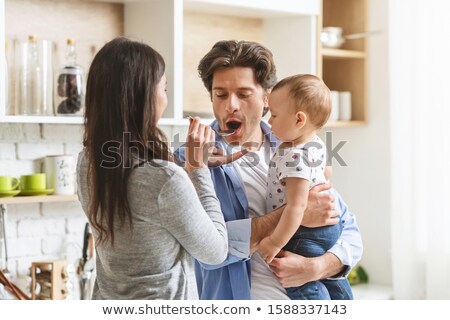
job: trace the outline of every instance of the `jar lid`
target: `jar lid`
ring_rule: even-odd
[[[60,74],[78,75],[84,74],[83,73],[83,68],[80,66],[64,66],[61,70]]]

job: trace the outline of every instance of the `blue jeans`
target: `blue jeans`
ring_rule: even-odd
[[[327,252],[336,242],[340,237],[342,230],[342,221],[337,224],[332,226],[327,226],[315,228],[309,228],[301,226],[283,249],[307,257],[315,257],[320,256]],[[327,279],[309,282],[299,287],[292,287],[286,289],[289,298],[295,300],[352,300],[353,296],[349,282],[346,278],[332,279]]]

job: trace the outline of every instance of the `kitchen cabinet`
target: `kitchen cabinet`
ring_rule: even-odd
[[[5,61],[5,53],[8,61],[9,107],[15,107],[15,85],[18,63],[15,62],[14,45],[19,41],[25,41],[30,34],[36,35],[38,40],[49,40],[53,42],[55,48],[53,52],[53,72],[55,73],[64,62],[67,37],[75,39],[77,48],[78,61],[86,71],[95,52],[107,41],[113,37],[123,34],[123,4],[117,3],[109,3],[61,0],[46,1],[30,0],[0,0],[0,104],[0,122],[19,123],[55,123],[78,124],[84,123],[82,117],[72,116],[59,117],[53,116],[29,116],[9,115],[5,99],[6,89],[4,76],[6,72]],[[5,51],[5,40],[9,44],[6,53]]]
[[[318,16],[320,12],[320,0],[302,0],[298,1],[286,0],[273,1],[233,0],[158,0],[151,1],[126,3],[124,10],[124,34],[147,41],[164,56],[167,66],[169,105],[159,124],[178,125],[187,125],[186,115],[200,115],[207,123],[213,117],[210,100],[207,92],[198,76],[197,67],[201,57],[220,39],[250,40],[262,42],[273,51],[279,78],[294,73],[316,72],[317,55],[316,42]],[[155,29],[159,32],[148,32]],[[147,18],[151,15],[152,19]]]
[[[361,126],[367,124],[367,79],[366,75],[367,65],[367,47],[366,38],[361,38],[357,39],[347,39],[340,48],[327,48],[322,46],[320,41],[318,41],[318,73],[331,90],[342,91],[350,91],[352,100],[351,108],[352,112],[352,117],[350,121],[338,121],[333,123],[329,123],[328,126],[342,127],[357,126]],[[356,34],[367,32],[367,0],[322,0],[321,13],[319,23],[319,36],[322,28],[333,26],[343,28],[343,35]]]
[[[59,0],[41,2],[36,0],[0,0],[0,25],[5,27],[0,29],[0,73],[5,74],[5,41],[16,38],[25,39],[28,34],[36,33],[39,38],[52,40],[57,44],[60,60],[64,50],[63,44],[68,37],[78,40],[77,49],[80,53],[86,71],[94,54],[108,40],[116,36],[124,35],[145,41],[161,53],[165,59],[168,82],[169,105],[160,122],[161,125],[187,125],[186,114],[200,114],[206,121],[213,117],[209,96],[197,74],[197,65],[201,57],[220,39],[252,40],[263,43],[273,52],[279,78],[298,73],[311,73],[321,75],[332,90],[351,91],[353,103],[352,107],[353,115],[352,121],[331,124],[338,126],[358,125],[366,120],[365,103],[366,96],[365,73],[366,60],[364,39],[348,41],[341,49],[326,49],[321,47],[318,38],[322,26],[337,25],[344,27],[345,34],[365,31],[365,0],[262,0],[258,1],[248,0],[109,0],[83,1]],[[8,115],[4,98],[6,87],[4,77],[0,77],[0,122],[21,123],[55,123],[78,124],[84,123],[82,117]]]

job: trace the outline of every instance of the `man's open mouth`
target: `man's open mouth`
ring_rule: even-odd
[[[235,120],[231,120],[231,121],[226,122],[227,129],[231,129],[236,131],[237,130],[241,127],[242,123],[239,121]]]

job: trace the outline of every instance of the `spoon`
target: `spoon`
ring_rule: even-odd
[[[224,137],[229,136],[235,133],[236,131],[236,129],[220,130],[216,130],[213,129],[219,136]],[[191,122],[193,119],[193,117],[189,116],[187,117]]]

